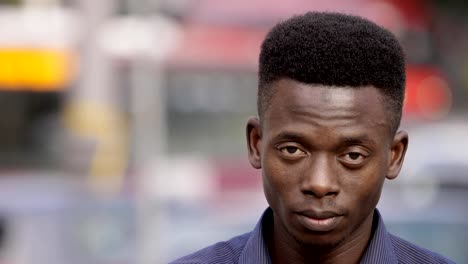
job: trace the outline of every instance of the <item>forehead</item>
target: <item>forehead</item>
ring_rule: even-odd
[[[298,125],[303,124],[329,127],[333,129],[351,127],[355,128],[360,127],[364,129],[386,129],[391,130],[389,114],[384,104],[384,97],[379,90],[372,86],[354,87],[337,87],[311,84],[307,84],[288,79],[282,79],[271,84],[274,92],[265,113],[265,121],[266,125],[270,126]]]

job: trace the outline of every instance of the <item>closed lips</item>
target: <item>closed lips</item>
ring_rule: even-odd
[[[316,232],[328,232],[332,230],[337,227],[341,220],[342,216],[336,213],[332,212],[323,212],[319,213],[312,211],[306,211],[298,214],[298,219],[302,226],[311,231]]]

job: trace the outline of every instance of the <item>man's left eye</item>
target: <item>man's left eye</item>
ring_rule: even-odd
[[[350,152],[352,153],[348,153],[347,156],[352,160],[357,160],[361,157],[363,156],[359,153],[355,152]]]
[[[359,165],[363,164],[367,157],[367,156],[359,152],[349,152],[340,156],[338,159],[343,162],[350,165]]]

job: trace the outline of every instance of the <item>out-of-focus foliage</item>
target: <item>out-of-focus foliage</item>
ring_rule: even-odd
[[[431,0],[436,7],[439,11],[443,10],[453,15],[463,15],[468,13],[468,5],[466,5],[466,1],[464,0]]]
[[[0,5],[20,5],[22,1],[20,0],[0,0]]]

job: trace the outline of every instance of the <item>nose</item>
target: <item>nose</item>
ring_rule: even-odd
[[[311,159],[308,167],[305,171],[302,179],[301,188],[302,193],[305,195],[313,196],[317,198],[322,198],[328,196],[336,196],[339,192],[339,188],[338,177],[335,166],[335,158],[328,157],[324,154],[325,155],[318,155],[312,159]]]

